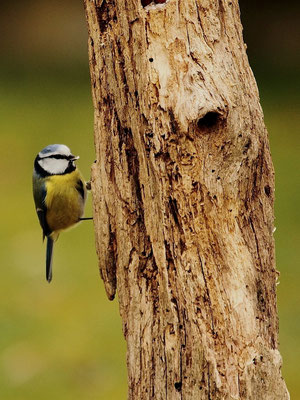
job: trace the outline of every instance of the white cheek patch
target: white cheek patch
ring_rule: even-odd
[[[40,159],[38,162],[39,164],[44,170],[50,174],[63,174],[68,167],[69,161],[65,159],[46,158],[44,159]]]

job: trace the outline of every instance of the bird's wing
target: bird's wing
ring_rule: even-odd
[[[81,179],[79,179],[76,184],[76,189],[79,193],[84,201],[85,198],[85,195],[84,184]]]
[[[43,232],[43,241],[45,237],[45,236],[49,236],[51,233],[51,231],[47,223],[46,218],[46,210],[43,210],[38,208],[36,209],[40,224],[42,228]]]
[[[46,191],[46,187],[43,181],[36,181],[36,183],[34,187],[34,193],[33,191],[37,215],[38,215],[39,221],[43,231],[43,239],[51,234],[51,231],[48,225],[46,218],[47,208],[45,204]]]

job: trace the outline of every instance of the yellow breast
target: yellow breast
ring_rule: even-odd
[[[84,206],[86,195],[86,190],[84,184],[84,199],[76,188],[80,180],[84,181],[79,171],[76,170],[70,173],[62,175],[54,175],[47,178],[46,183],[46,190],[47,192],[45,200],[45,204],[47,208],[46,219],[50,229],[58,233],[62,230],[66,229],[77,223],[82,216],[84,211]]]

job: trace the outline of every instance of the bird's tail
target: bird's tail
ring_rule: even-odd
[[[47,240],[46,257],[46,278],[49,283],[51,282],[52,278],[52,264],[53,250],[54,240],[49,236],[47,236]]]

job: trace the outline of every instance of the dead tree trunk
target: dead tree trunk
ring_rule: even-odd
[[[112,300],[117,289],[124,332],[128,347],[127,359],[129,390],[129,399],[183,400],[213,399],[281,400],[290,398],[280,372],[281,359],[278,349],[278,323],[276,305],[276,273],[274,256],[273,225],[274,173],[256,84],[246,55],[237,0],[154,0],[85,0],[89,34],[90,67],[95,115],[95,144],[97,160],[92,169],[92,184],[96,241],[100,270],[108,296]]]

